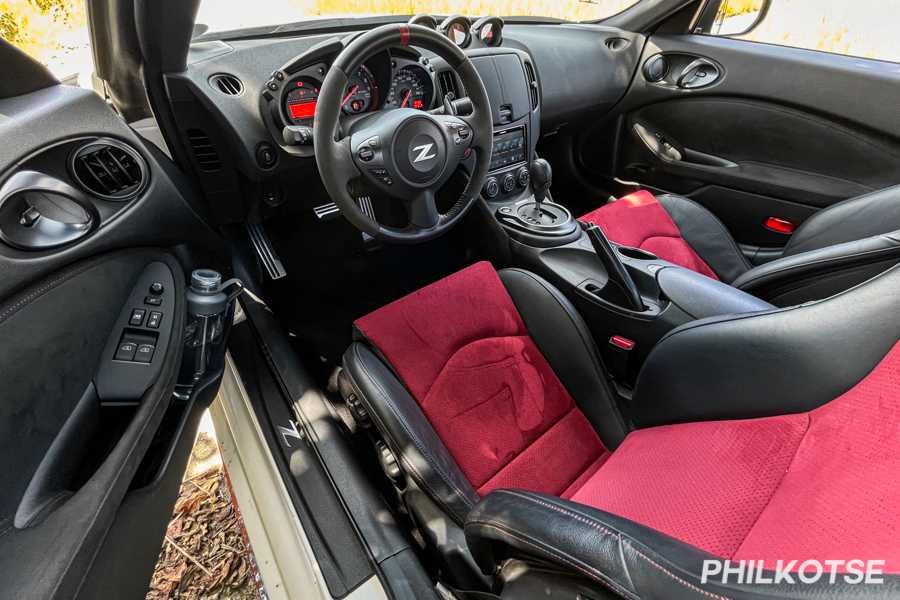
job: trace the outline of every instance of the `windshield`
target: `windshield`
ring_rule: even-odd
[[[232,0],[202,0],[196,21],[198,34],[292,23],[310,19],[344,17],[368,17],[388,15],[407,16],[423,13],[438,15],[460,14],[477,17],[485,15],[547,17],[572,21],[593,21],[611,16],[634,4],[638,0],[484,0],[474,1],[452,0],[254,0],[247,2],[236,2]]]

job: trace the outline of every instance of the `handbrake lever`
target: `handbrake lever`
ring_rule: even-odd
[[[581,223],[591,243],[596,254],[601,261],[608,274],[609,279],[622,293],[623,299],[626,304],[625,308],[640,312],[646,309],[636,285],[610,242],[603,232],[597,225],[590,223]]]

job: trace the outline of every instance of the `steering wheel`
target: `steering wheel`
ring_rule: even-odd
[[[321,87],[316,106],[313,137],[317,165],[326,190],[348,220],[359,229],[380,240],[397,243],[419,243],[436,238],[454,226],[475,203],[488,173],[493,140],[492,117],[488,96],[481,78],[469,58],[445,36],[423,26],[390,24],[371,30],[355,39],[336,57]],[[349,79],[368,57],[392,47],[408,45],[428,49],[442,58],[457,73],[468,96],[472,109],[469,115],[447,114],[451,103],[445,102],[445,114],[436,114],[410,108],[402,108],[371,114],[353,123],[345,135],[340,131],[341,100]],[[358,206],[349,188],[359,177],[405,208],[410,222],[403,228],[386,226],[367,216]],[[469,174],[469,181],[457,202],[446,213],[440,214],[435,195],[459,168]]]

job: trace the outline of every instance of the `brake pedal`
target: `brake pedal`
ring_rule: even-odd
[[[255,250],[265,269],[272,280],[277,280],[286,277],[287,273],[282,263],[270,241],[266,232],[261,223],[247,224],[248,234]]]

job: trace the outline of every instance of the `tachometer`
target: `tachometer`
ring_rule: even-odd
[[[286,116],[293,125],[309,125],[314,117],[319,90],[319,83],[309,77],[302,77],[290,83],[284,102]]]
[[[358,114],[372,110],[376,108],[378,103],[378,90],[371,72],[367,67],[361,66],[354,75],[349,78],[342,100],[342,109],[347,114]]]
[[[400,68],[393,76],[389,93],[384,108],[412,108],[426,110],[430,108],[433,100],[434,92],[434,84],[429,74],[422,66],[411,64]]]

